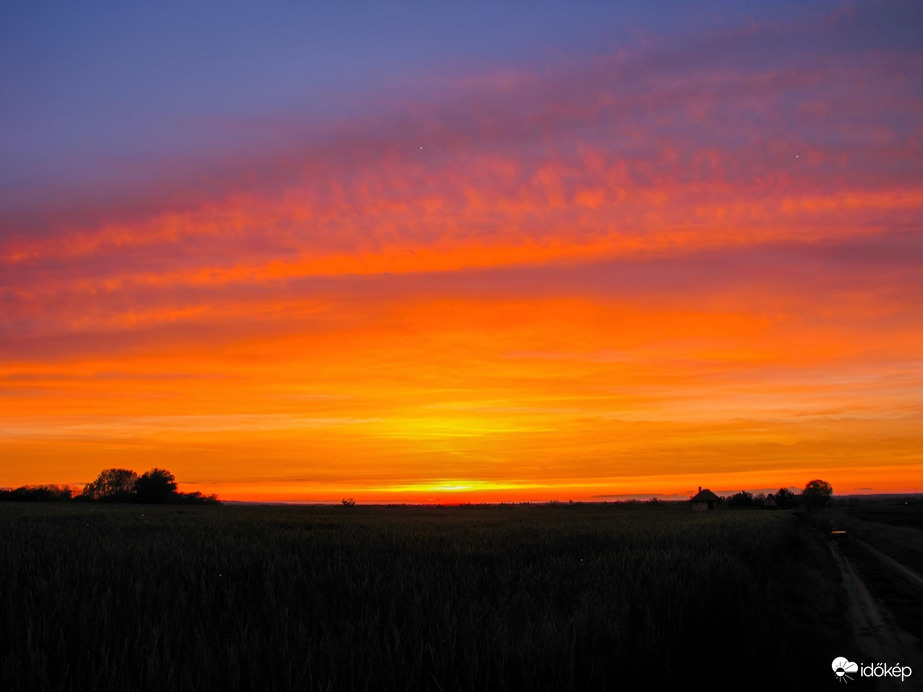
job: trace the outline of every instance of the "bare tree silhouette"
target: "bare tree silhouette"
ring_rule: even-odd
[[[107,501],[129,501],[132,497],[138,477],[134,471],[127,469],[110,468],[102,471],[96,479],[84,487],[82,496],[88,499]]]

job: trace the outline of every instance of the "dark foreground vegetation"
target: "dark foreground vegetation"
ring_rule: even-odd
[[[830,684],[829,662],[848,646],[840,620],[836,579],[820,535],[791,512],[690,512],[687,507],[584,505],[433,508],[409,507],[192,507],[64,503],[39,505],[8,503],[0,506],[0,687],[5,690],[573,689],[679,689],[701,679],[711,689],[807,689]]]

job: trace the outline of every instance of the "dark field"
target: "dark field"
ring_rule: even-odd
[[[683,507],[572,505],[433,508],[407,507],[176,507],[8,504],[0,507],[0,603],[4,625],[0,639],[0,687],[4,690],[583,689],[679,689],[701,680],[711,689],[805,689],[833,685],[829,661],[851,646],[840,614],[837,576],[821,533],[793,512],[749,511],[694,514]]]
[[[854,506],[849,508],[848,514],[853,518],[868,522],[881,523],[900,527],[904,526],[923,530],[923,502],[915,498],[912,502],[890,501],[885,501]]]
[[[923,504],[918,501],[907,505],[897,502],[864,503],[870,506],[831,509],[826,514],[825,520],[847,531],[846,538],[837,542],[839,549],[852,562],[865,584],[887,607],[891,618],[902,628],[923,643],[923,566]],[[917,649],[923,653],[923,644]],[[901,567],[894,567],[895,560]]]

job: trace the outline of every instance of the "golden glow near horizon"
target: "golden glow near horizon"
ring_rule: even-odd
[[[633,53],[537,74],[487,75],[461,83],[451,99],[427,111],[396,101],[392,116],[362,120],[258,156],[258,164],[241,163],[212,187],[199,186],[195,159],[160,172],[131,194],[48,201],[32,223],[1,238],[0,485],[81,484],[106,467],[169,468],[186,489],[246,500],[405,502],[599,499],[639,494],[687,495],[701,485],[719,492],[797,486],[820,476],[839,493],[923,491],[923,178],[918,170],[919,104],[904,101],[888,55],[752,74],[746,68],[690,63],[688,79],[654,72],[641,90],[624,68],[653,56],[640,47]],[[848,107],[832,114],[828,102],[846,82],[858,89]]]

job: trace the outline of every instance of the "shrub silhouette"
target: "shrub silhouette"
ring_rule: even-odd
[[[180,504],[191,504],[195,505],[208,504],[220,505],[222,503],[215,494],[205,495],[198,491],[194,492],[182,493],[176,493],[175,498],[173,501]]]
[[[726,506],[733,508],[750,508],[754,506],[754,502],[752,494],[746,491],[741,491],[726,500]]]
[[[72,499],[72,492],[69,486],[62,487],[55,485],[35,485],[33,486],[22,486],[15,489],[4,489],[0,490],[0,500],[29,501],[45,502],[50,501],[67,501]]]

